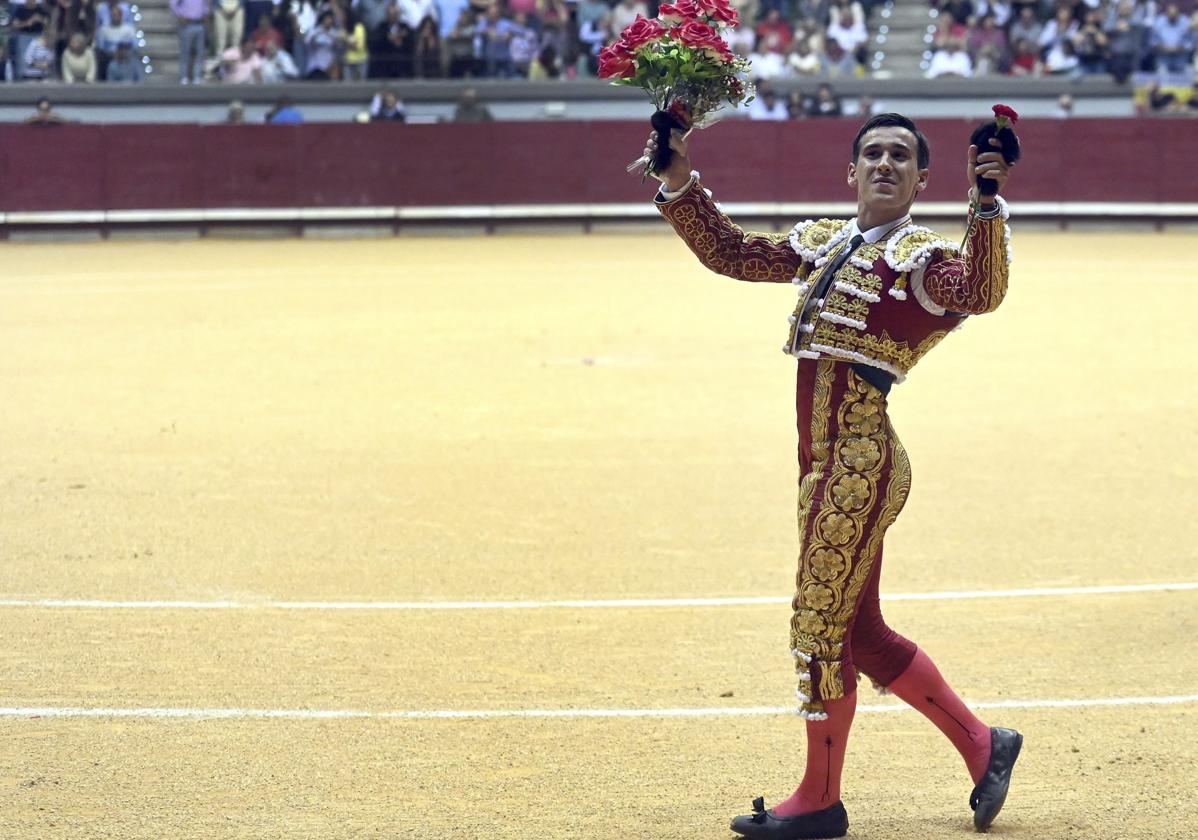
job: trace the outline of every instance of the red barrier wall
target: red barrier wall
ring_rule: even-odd
[[[300,126],[89,125],[0,127],[0,211],[179,208],[402,206],[633,202],[647,200],[653,187],[624,172],[625,165],[640,152],[649,129],[643,122],[501,123],[481,125],[312,124]],[[1188,202],[1198,201],[1198,169],[1184,161],[1190,140],[1175,122],[1146,119],[1028,120],[1019,123],[1025,153],[1007,192],[1010,198],[1029,201]],[[729,120],[694,136],[691,155],[719,199],[729,201],[851,201],[843,178],[857,121],[846,119],[775,123]],[[926,200],[963,199],[965,146],[974,121],[926,120],[920,124],[932,141],[932,176]]]

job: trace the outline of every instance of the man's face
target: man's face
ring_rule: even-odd
[[[848,167],[848,184],[857,189],[859,205],[873,209],[905,210],[914,200],[918,193],[927,183],[928,169],[919,169],[917,161],[917,142],[913,133],[907,129],[895,126],[882,126],[870,130],[861,138],[858,159]]]

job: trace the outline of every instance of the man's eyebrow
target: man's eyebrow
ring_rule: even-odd
[[[863,151],[877,148],[889,145],[890,146],[910,151],[910,147],[902,141],[892,141],[888,143],[885,143],[881,141],[873,141],[863,146]]]

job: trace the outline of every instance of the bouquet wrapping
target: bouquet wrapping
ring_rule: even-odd
[[[669,144],[670,132],[676,128],[685,132],[711,124],[716,112],[726,105],[739,106],[753,99],[752,86],[738,78],[749,71],[749,62],[733,54],[720,33],[725,27],[738,25],[738,15],[727,0],[677,0],[660,6],[658,17],[652,20],[639,16],[623,30],[618,40],[603,49],[599,55],[599,77],[611,79],[614,84],[640,87],[648,92],[656,110],[650,121],[657,132],[657,152],[652,158],[642,157],[628,166],[630,171],[639,169],[646,174],[655,174],[668,167],[672,154]]]

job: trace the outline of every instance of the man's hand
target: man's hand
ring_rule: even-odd
[[[669,191],[677,191],[689,183],[692,166],[688,154],[684,133],[676,128],[671,133],[670,140],[670,148],[673,152],[669,166],[665,170],[653,175],[659,180],[663,182]],[[645,155],[651,157],[656,153],[658,147],[657,140],[657,132],[653,131],[650,135],[644,151]]]
[[[1002,192],[1009,177],[1009,168],[1004,159],[1001,151],[989,151],[979,153],[978,146],[972,145],[969,148],[967,166],[967,176],[971,191],[976,189],[976,176],[993,179],[998,183],[998,193]],[[991,207],[996,203],[993,196],[981,196],[981,203],[983,207]],[[991,138],[988,143],[993,147],[1001,149],[1001,142],[996,138]]]

